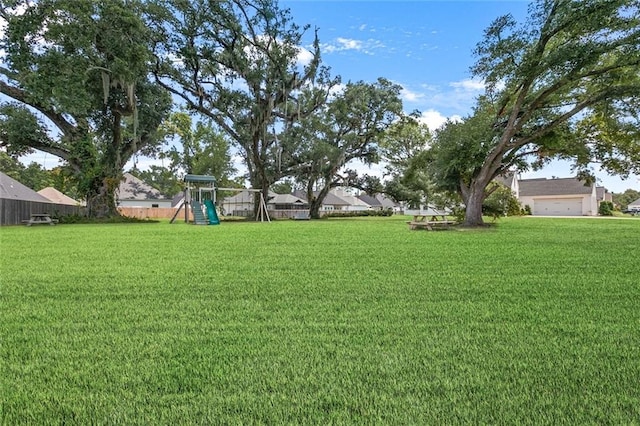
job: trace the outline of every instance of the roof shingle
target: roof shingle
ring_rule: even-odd
[[[591,194],[593,190],[593,185],[585,185],[585,183],[575,178],[550,179],[542,178],[537,179],[527,179],[518,181],[520,196],[538,196]]]

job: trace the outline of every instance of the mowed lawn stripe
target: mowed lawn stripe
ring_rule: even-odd
[[[507,218],[496,227],[480,231],[408,231],[403,217],[379,219],[311,221],[280,221],[269,224],[236,223],[202,227],[182,224],[90,225],[1,228],[2,320],[2,417],[4,423],[63,421],[81,423],[311,423],[380,422],[398,424],[470,422],[489,423],[640,423],[640,366],[637,356],[640,345],[640,268],[636,261],[640,221]]]

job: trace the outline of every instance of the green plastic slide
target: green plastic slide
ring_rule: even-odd
[[[215,205],[213,204],[212,200],[204,200],[204,204],[205,204],[210,225],[216,225],[220,224],[220,221],[216,211]]]

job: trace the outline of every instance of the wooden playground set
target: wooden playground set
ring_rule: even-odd
[[[197,225],[220,225],[220,218],[216,206],[216,191],[223,191],[234,192],[247,191],[258,194],[259,202],[258,210],[255,221],[270,222],[270,219],[264,197],[261,191],[257,189],[233,188],[217,188],[215,185],[215,180],[214,176],[187,174],[184,178],[185,185],[183,202],[175,213],[171,219],[170,223],[174,222],[184,207],[184,217],[185,223],[189,223],[189,209],[193,217],[193,223]]]

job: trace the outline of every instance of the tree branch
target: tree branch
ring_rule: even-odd
[[[65,119],[63,115],[56,112],[51,109],[44,106],[37,102],[29,100],[24,90],[11,86],[0,80],[0,93],[1,93],[9,97],[26,105],[28,105],[40,112],[55,124],[64,134],[71,135],[76,131],[76,127]]]

